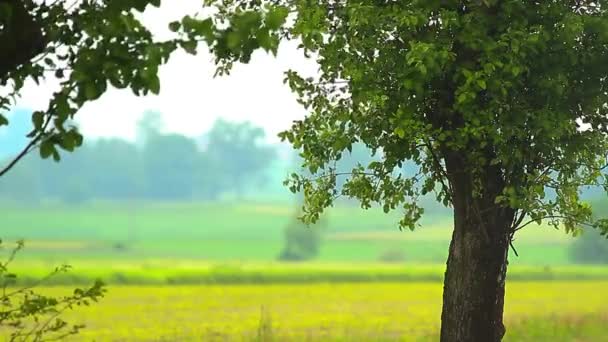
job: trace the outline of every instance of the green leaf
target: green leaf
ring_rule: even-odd
[[[8,125],[9,121],[8,120],[4,115],[0,114],[0,126]]]
[[[59,152],[55,149],[53,149],[52,155],[53,159],[55,162],[59,162],[61,158],[60,159],[60,155]]]
[[[96,86],[95,83],[91,82],[86,82],[84,85],[84,94],[86,99],[89,100],[93,100],[97,99],[100,95]]]
[[[41,130],[44,122],[44,113],[40,111],[37,111],[32,114],[32,121],[35,129],[37,130]]]
[[[179,44],[187,53],[194,55],[196,55],[197,51],[197,42],[192,40],[188,40],[186,41],[180,41]]]
[[[151,92],[154,94],[158,95],[160,91],[160,80],[158,76],[156,75],[154,75],[148,79],[148,86]]]
[[[169,23],[169,28],[172,32],[176,32],[180,30],[181,26],[182,26],[180,22],[176,21]]]
[[[398,137],[403,138],[405,137],[405,131],[402,127],[399,127],[395,128],[394,132]]]
[[[276,30],[280,28],[284,24],[289,13],[288,7],[280,6],[273,6],[267,14],[265,20],[266,27],[271,30]]]
[[[48,139],[43,141],[40,145],[40,150],[39,148],[40,156],[44,159],[46,159],[56,152],[56,150],[54,144]]]
[[[141,12],[143,12],[148,4],[152,1],[153,3],[154,1],[159,2],[159,0],[132,0],[133,2],[133,7],[137,10]]]

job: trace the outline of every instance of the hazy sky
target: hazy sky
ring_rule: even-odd
[[[193,56],[181,52],[175,53],[169,63],[160,69],[161,93],[157,96],[137,97],[129,90],[110,89],[102,98],[86,106],[77,114],[82,132],[88,137],[115,136],[134,139],[136,122],[146,110],[160,111],[163,115],[167,131],[178,132],[189,135],[199,135],[208,129],[216,118],[221,117],[230,120],[249,120],[264,127],[274,142],[277,133],[288,128],[293,119],[303,118],[305,112],[287,86],[283,84],[284,72],[290,68],[300,71],[306,75],[314,75],[317,65],[312,61],[306,60],[293,44],[282,44],[277,58],[262,52],[255,53],[250,64],[236,66],[231,75],[213,78],[215,69],[210,55],[205,48],[199,49],[199,55]],[[160,9],[148,8],[143,18],[147,26],[161,39],[170,32],[165,28],[169,22],[180,18],[187,13],[193,13],[201,9],[200,0],[182,0],[178,1],[163,1],[164,5]],[[46,108],[48,96],[55,88],[50,82],[40,87],[32,83],[27,86],[17,107],[36,109]]]

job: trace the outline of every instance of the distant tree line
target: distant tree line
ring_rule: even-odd
[[[86,142],[83,147],[74,153],[65,155],[61,163],[52,163],[33,155],[28,157],[0,182],[0,197],[25,201],[36,201],[40,199],[56,199],[72,203],[78,203],[93,199],[122,200],[140,198],[155,200],[182,200],[195,199],[215,200],[227,193],[242,196],[247,192],[265,185],[269,180],[268,171],[277,157],[276,148],[264,143],[265,130],[248,122],[232,122],[217,120],[209,131],[198,140],[178,134],[165,134],[161,132],[162,123],[159,114],[149,113],[139,122],[137,143],[115,138]]]

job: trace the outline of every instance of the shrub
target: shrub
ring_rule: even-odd
[[[8,336],[4,335],[7,341],[38,341],[61,340],[71,335],[77,334],[85,326],[80,324],[70,324],[59,317],[66,311],[71,310],[76,306],[87,305],[100,299],[106,291],[103,283],[98,280],[90,287],[82,289],[77,287],[71,295],[59,297],[46,296],[35,292],[33,288],[42,284],[47,280],[58,274],[68,272],[69,266],[65,265],[57,268],[42,279],[30,286],[16,287],[17,275],[9,271],[9,267],[19,251],[23,249],[24,243],[20,240],[10,252],[6,261],[0,263],[0,285],[1,289],[0,300],[0,329],[6,332]]]
[[[295,219],[286,226],[284,234],[285,240],[285,245],[278,258],[279,260],[286,261],[302,261],[312,259],[317,256],[319,251],[320,239],[320,231],[321,227],[319,223],[315,225],[307,225],[303,223],[298,219]]]

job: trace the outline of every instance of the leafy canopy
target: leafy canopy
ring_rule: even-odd
[[[56,77],[61,82],[47,108],[34,113],[31,150],[39,145],[41,156],[59,158],[58,147],[71,152],[83,139],[68,122],[83,105],[103,95],[109,84],[117,88],[130,88],[136,94],[159,93],[158,67],[177,47],[196,54],[199,43],[207,46],[215,56],[219,74],[227,73],[235,62],[248,62],[257,49],[276,53],[281,40],[299,41],[302,52],[318,61],[320,73],[317,79],[307,79],[289,70],[285,80],[311,114],[280,136],[302,151],[305,166],[314,177],[293,176],[290,182],[292,190],[305,192],[305,217],[312,221],[340,195],[359,199],[364,208],[378,202],[387,211],[398,209],[405,211],[400,227],[413,228],[423,211],[416,202],[419,196],[434,192],[438,200],[449,206],[453,202],[456,173],[467,174],[472,182],[472,198],[491,197],[499,206],[517,209],[514,228],[526,226],[525,217],[537,222],[547,218],[555,226],[563,224],[568,232],[583,222],[608,232],[608,221],[592,219],[590,207],[582,202],[577,191],[584,185],[606,185],[604,170],[608,145],[607,87],[608,63],[608,1],[422,0],[400,1],[206,0],[203,5],[214,9],[212,16],[187,16],[169,26],[176,38],[158,43],[133,14],[149,5],[159,6],[160,0],[94,0],[75,2],[72,7],[62,0],[39,5],[26,0],[31,14],[44,34],[44,53],[8,73],[0,73],[0,81],[16,96],[26,80]],[[353,170],[336,170],[335,162],[358,141],[383,157]],[[503,182],[497,189],[484,188],[484,175],[488,168],[497,169]],[[1,39],[16,37],[4,29],[12,12],[3,7]],[[415,173],[407,175],[397,172],[407,160],[419,165]],[[0,109],[8,109],[14,102],[13,96],[0,97]],[[342,190],[336,190],[336,177],[350,174]],[[459,169],[448,166],[456,157]]]
[[[293,71],[286,72],[286,81],[311,114],[280,136],[302,151],[304,166],[316,176],[306,177],[294,174],[289,183],[293,191],[303,191],[306,198],[304,217],[312,221],[340,195],[359,199],[365,208],[377,202],[387,211],[398,209],[405,211],[400,227],[413,228],[423,211],[416,202],[420,195],[434,192],[437,199],[447,205],[452,204],[455,170],[447,165],[455,155],[461,167],[456,172],[468,174],[472,181],[471,198],[490,197],[498,206],[514,208],[517,212],[513,229],[527,225],[526,218],[538,223],[545,218],[554,226],[563,225],[568,232],[584,223],[608,232],[608,220],[592,220],[590,207],[581,200],[578,192],[583,185],[606,185],[606,176],[601,172],[607,166],[608,130],[608,1],[440,1],[418,0],[405,1],[207,0],[206,5],[216,8],[213,17],[187,17],[171,26],[193,42],[204,41],[215,55],[219,74],[229,71],[234,62],[249,62],[253,52],[259,49],[275,52],[281,39],[298,41],[303,52],[318,62],[320,74],[316,79],[304,78]],[[356,143],[363,143],[373,151],[382,153],[382,159],[350,170],[336,170],[335,162]],[[498,170],[503,184],[497,189],[484,188],[484,174],[490,168]],[[419,164],[419,172],[407,175],[397,172],[407,160]],[[350,175],[343,189],[337,190],[335,179],[345,173]]]
[[[160,6],[160,0],[126,0],[46,1],[41,3],[30,0],[1,0],[0,5],[0,45],[8,48],[0,53],[0,84],[2,91],[0,98],[0,126],[9,123],[4,113],[13,106],[26,81],[31,80],[37,83],[46,79],[55,79],[59,85],[54,91],[47,107],[35,111],[32,116],[33,128],[29,135],[30,143],[20,156],[37,148],[43,158],[53,157],[56,161],[60,159],[59,150],[72,151],[82,144],[82,137],[70,121],[81,107],[104,94],[109,85],[119,89],[130,88],[136,95],[157,94],[160,90],[160,83],[157,74],[159,65],[167,60],[171,52],[177,48],[178,41],[157,42],[149,31],[137,18],[136,13],[144,11],[147,5]],[[27,25],[27,30],[38,30],[40,43],[35,57],[21,61],[15,67],[5,70],[7,55],[16,56],[28,48],[27,41],[32,38],[23,33],[23,37],[14,31],[25,30],[18,25]],[[9,47],[14,47],[17,51],[12,51]]]

